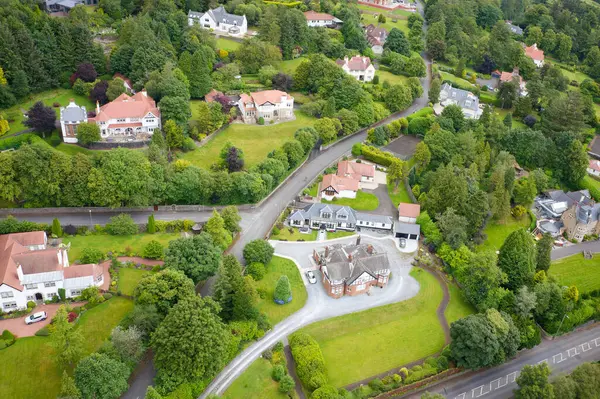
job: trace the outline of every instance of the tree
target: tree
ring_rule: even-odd
[[[154,214],[151,214],[148,218],[147,227],[146,229],[147,233],[152,234],[154,234],[156,231],[156,227]]]
[[[204,50],[196,50],[192,56],[191,63],[191,69],[187,75],[189,80],[190,88],[190,96],[193,98],[201,98],[210,92],[213,83],[210,75],[213,65],[212,59],[208,59]]]
[[[166,137],[166,142],[168,147],[172,149],[177,149],[183,147],[184,138],[183,131],[182,127],[178,125],[174,120],[167,120],[163,127],[163,130]]]
[[[406,85],[402,84],[395,84],[385,91],[384,97],[384,101],[388,109],[393,112],[403,110],[409,107],[412,102],[412,94],[410,90]]]
[[[246,262],[248,264],[256,262],[262,263],[266,266],[271,260],[274,252],[274,248],[265,240],[257,239],[250,242],[244,247],[243,251],[243,255]]]
[[[144,246],[142,254],[144,258],[151,259],[162,259],[164,254],[164,249],[161,243],[155,240],[151,240]]]
[[[1,114],[0,117],[0,136],[2,136],[7,133],[10,129],[9,122],[6,120],[4,118]]]
[[[81,399],[81,394],[75,383],[74,379],[70,376],[68,374],[66,370],[63,370],[61,381],[61,390],[58,396],[58,399]]]
[[[415,148],[415,152],[414,157],[416,166],[418,171],[424,171],[429,164],[431,160],[431,153],[427,145],[422,141],[420,141]]]
[[[305,154],[310,152],[314,147],[319,136],[318,132],[314,128],[310,127],[304,127],[297,130],[294,135],[294,138],[300,142],[304,150]],[[342,125],[344,124],[342,121]]]
[[[187,277],[184,273],[178,270],[166,269],[156,273],[151,274],[141,279],[134,291],[134,296],[136,305],[155,306],[157,311],[163,316],[167,314],[170,308],[172,307],[182,299],[195,295],[195,289],[193,281]]]
[[[235,51],[236,58],[239,63],[243,73],[257,74],[262,66],[269,65],[274,66],[276,62],[281,61],[282,57],[281,51],[275,46],[255,38],[243,40],[239,49]]]
[[[145,305],[136,303],[132,311],[126,315],[121,324],[124,328],[128,328],[134,326],[140,331],[145,342],[147,342],[152,332],[154,332],[164,317],[165,316],[159,313],[155,305]]]
[[[144,399],[163,399],[162,395],[159,394],[152,386],[148,386]]]
[[[409,57],[411,54],[410,44],[404,33],[400,30],[396,28],[392,28],[384,44],[384,49],[388,49],[396,53]]]
[[[283,143],[282,149],[285,153],[287,155],[289,167],[292,168],[296,166],[300,163],[304,156],[304,151],[302,145],[299,141],[295,140],[291,140]]]
[[[232,255],[228,255],[224,257],[223,262],[219,270],[218,277],[214,287],[214,299],[218,302],[221,307],[220,316],[224,321],[243,320],[255,320],[258,316],[258,311],[256,307],[256,301],[257,295],[250,278],[245,279],[242,274],[242,268],[238,260]]]
[[[341,129],[341,123],[337,119],[325,117],[317,120],[314,125],[314,129],[318,132],[320,139],[325,143],[333,142],[336,138],[338,133]]]
[[[477,309],[484,310],[495,305],[492,298],[494,294],[506,279],[506,277],[496,264],[496,257],[494,253],[489,251],[478,253],[472,253],[466,261],[464,265],[453,271],[454,274],[464,290],[465,296]]]
[[[223,156],[222,161],[225,166],[230,173],[241,171],[244,167],[244,155],[242,150],[234,146],[227,142],[226,147],[226,152],[221,151],[221,156]]]
[[[80,257],[79,260],[82,264],[88,264],[99,263],[105,256],[103,252],[98,249],[94,248],[84,248]]]
[[[550,234],[546,233],[542,237],[537,243],[536,269],[536,271],[542,270],[547,272],[551,264],[551,251],[554,244],[554,240]]]
[[[58,218],[54,218],[52,222],[52,227],[51,232],[52,230],[52,236],[60,237],[63,235],[63,231],[62,229],[59,221]]]
[[[50,107],[46,107],[40,100],[32,106],[26,114],[27,118],[23,123],[27,126],[33,129],[38,132],[45,133],[49,133],[56,128],[56,114],[54,110]]]
[[[74,373],[75,382],[81,393],[81,399],[116,399],[128,389],[127,379],[129,375],[129,371],[126,365],[119,361],[115,360],[104,354],[94,353],[79,362]]]
[[[525,365],[516,380],[519,388],[514,391],[516,399],[536,399],[538,398],[551,399],[555,398],[553,386],[549,383],[548,378],[550,374],[550,370],[547,363],[541,363],[537,365]]]
[[[119,355],[122,362],[129,365],[136,365],[141,358],[145,350],[142,339],[142,332],[135,325],[125,329],[120,326],[116,326],[111,333],[111,342],[117,354]]]
[[[446,209],[444,213],[437,216],[437,221],[436,223],[444,239],[453,249],[457,249],[467,241],[467,219],[463,216],[458,214],[452,207]]]
[[[387,181],[388,185],[394,184],[394,189],[398,189],[397,188],[399,184],[408,174],[408,168],[405,162],[397,158],[394,158],[391,163],[388,167],[387,174]]]
[[[592,398],[597,395],[597,394],[600,389],[600,368],[598,364],[590,363],[583,363],[576,368],[572,373],[570,377],[575,383],[577,387],[577,398]]]
[[[424,61],[419,55],[415,54],[408,58],[405,63],[404,71],[408,76],[413,77],[426,77],[426,66]]]
[[[110,82],[106,91],[106,95],[109,101],[113,101],[123,93],[126,91],[123,80],[117,77],[110,81]]]
[[[552,383],[554,394],[556,398],[567,399],[577,399],[577,384],[571,377],[567,375],[563,375],[558,377],[554,379]]]
[[[179,124],[182,124],[188,121],[191,117],[191,112],[189,102],[185,97],[177,97],[165,96],[160,100],[159,105],[162,115],[162,119],[167,121],[172,120]]]
[[[282,275],[277,282],[274,292],[274,299],[277,301],[282,301],[286,303],[288,302],[292,295],[289,279],[286,275]]]
[[[224,251],[228,248],[232,241],[232,237],[229,231],[225,228],[225,224],[224,220],[218,212],[214,208],[212,215],[204,226],[203,231],[209,234],[212,239],[214,244],[218,246]]]
[[[465,123],[465,118],[462,110],[459,105],[452,104],[445,107],[442,112],[441,116],[452,120],[453,126],[456,132],[461,130]]]
[[[226,206],[221,212],[221,217],[223,218],[225,227],[230,233],[232,236],[241,231],[241,228],[239,224],[242,218],[239,214],[237,206]]]
[[[563,162],[561,162],[562,170],[564,179],[570,186],[574,187],[586,176],[586,169],[589,162],[584,145],[578,140],[573,140],[570,145],[563,154]]]
[[[75,324],[69,323],[67,310],[65,306],[61,305],[53,319],[53,323],[49,325],[50,337],[50,345],[55,351],[56,361],[63,367],[75,364],[80,359],[83,354],[84,348],[84,339],[80,330],[75,328]]]
[[[21,70],[16,72],[11,85],[11,90],[13,94],[14,94],[16,98],[22,98],[26,96],[30,93],[30,88],[26,73]]]
[[[537,188],[535,185],[535,180],[532,178],[522,178],[516,181],[513,191],[513,195],[515,203],[526,206],[531,205],[537,194]]]
[[[100,128],[96,123],[90,122],[80,123],[77,127],[77,139],[79,143],[86,147],[93,143],[101,140]]]
[[[94,102],[99,102],[100,104],[104,104],[108,102],[107,90],[109,86],[108,82],[104,81],[98,81],[94,86],[90,92],[90,99]]]
[[[337,399],[341,396],[339,396],[338,391],[334,386],[330,385],[324,385],[317,389],[311,394],[310,399]]]
[[[94,82],[98,75],[94,66],[90,63],[83,63],[78,66],[76,71],[75,76],[85,82]]]
[[[502,83],[499,89],[497,96],[501,103],[503,108],[511,108],[518,97],[518,86],[514,81]]]
[[[170,391],[186,381],[201,380],[213,375],[220,370],[228,357],[229,343],[231,339],[230,333],[218,316],[219,305],[210,298],[202,298],[197,295],[184,299],[174,306],[152,336],[151,343],[154,353],[154,362],[157,368],[157,381],[165,390]]]
[[[514,305],[514,312],[517,316],[522,318],[527,319],[531,318],[531,311],[535,308],[537,301],[537,297],[535,293],[529,290],[527,286],[522,286],[517,292],[515,296]]]
[[[507,275],[507,279],[506,287],[514,291],[524,285],[531,285],[533,282],[533,276],[535,272],[535,259],[536,253],[535,244],[532,237],[525,229],[522,228],[511,233],[507,238],[500,249],[498,260],[498,265]]]
[[[114,235],[133,235],[138,233],[139,229],[137,225],[129,214],[122,213],[116,216],[111,217],[106,225],[106,230],[109,234]]]
[[[272,79],[272,84],[274,89],[285,91],[290,91],[293,85],[293,79],[291,76],[281,72],[278,72]]]
[[[195,282],[204,280],[213,275],[217,270],[221,260],[221,249],[213,240],[210,234],[204,232],[191,238],[179,238],[170,242],[165,254],[165,267],[182,271]]]
[[[470,315],[453,323],[450,328],[450,333],[452,340],[450,346],[452,357],[456,362],[456,366],[472,369],[477,369],[495,364],[500,347],[494,328],[488,321],[485,315],[479,314],[474,315]]]
[[[432,23],[426,33],[426,50],[433,59],[444,59],[446,48],[446,44],[445,40],[446,34],[446,29],[444,21],[440,21]]]

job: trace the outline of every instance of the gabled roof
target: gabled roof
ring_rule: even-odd
[[[347,66],[350,71],[365,71],[371,65],[371,61],[369,57],[358,56],[354,56],[348,60],[348,57],[344,57],[344,59],[337,59],[336,64],[340,66]]]
[[[367,40],[371,45],[383,45],[386,40],[388,35],[388,31],[381,27],[377,27],[373,24],[369,24],[365,29]]]
[[[365,244],[357,245],[349,245],[335,244],[329,247],[328,255],[325,259],[325,264],[324,268],[330,281],[343,281],[348,285],[365,273],[376,279],[379,274],[389,274],[389,261],[385,253],[374,253],[369,254],[368,249],[369,245]],[[324,258],[324,252],[321,252],[322,257]]]
[[[337,176],[333,174],[329,174],[324,176],[322,181],[321,188],[322,191],[328,188],[328,187],[332,187],[337,193],[347,190],[352,191],[357,191],[359,188],[359,181],[353,178],[349,177]]]
[[[420,205],[418,204],[406,203],[399,203],[398,210],[400,218],[401,217],[415,218],[419,216],[420,214]]]
[[[152,98],[147,96],[146,91],[141,91],[132,96],[123,93],[113,101],[102,106],[99,113],[93,118],[89,118],[90,121],[107,121],[111,119],[126,118],[142,118],[150,113],[159,119],[160,115],[160,112],[156,106],[155,102]]]
[[[375,173],[375,168],[372,164],[359,163],[346,160],[338,162],[337,171],[338,176],[346,176],[350,175],[353,179],[359,180],[363,177],[374,177]]]
[[[596,171],[600,172],[600,161],[596,160],[594,160],[590,159],[588,168],[589,168]]]
[[[333,21],[337,19],[333,16],[329,14],[325,13],[318,13],[314,11],[310,10],[312,11],[308,11],[304,12],[305,18],[306,16],[307,21],[318,21],[322,20],[323,21]]]
[[[246,19],[245,15],[240,16],[232,14],[226,12],[223,6],[219,6],[218,8],[210,10],[206,12],[215,22],[224,23],[230,25],[242,25],[245,19]],[[188,17],[195,18],[200,18],[206,13],[200,12],[195,12],[190,10],[188,13]]]
[[[65,279],[69,279],[76,278],[93,276],[95,277],[103,272],[102,266],[95,264],[80,264],[78,265],[73,265],[64,269],[64,273],[63,274]]]
[[[30,232],[10,234],[0,235],[0,285],[5,284],[22,291],[23,287],[20,283],[17,271],[17,260],[23,261],[23,255],[38,252],[29,250],[29,246],[46,245],[46,234],[42,231],[35,232]],[[53,256],[57,260],[56,249]]]
[[[525,47],[525,54],[532,59],[538,61],[543,61],[545,57],[544,55],[544,51],[540,49],[538,49],[537,44],[532,44],[534,45]]]
[[[445,83],[442,85],[440,98],[441,102],[448,102],[456,104],[464,109],[469,109],[476,112],[479,110],[479,98],[469,91],[456,88],[452,87],[449,83]]]

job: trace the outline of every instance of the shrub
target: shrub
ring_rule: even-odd
[[[280,341],[278,341],[272,348],[273,351],[276,352],[280,352],[284,350],[284,347],[282,342]]]
[[[259,125],[264,125],[265,123],[265,121],[263,117],[259,117],[258,122]]]
[[[155,214],[151,214],[148,218],[147,226],[146,229],[147,233],[152,234],[156,233],[156,225],[154,215]]]
[[[282,378],[282,377],[286,375],[286,373],[282,365],[277,365],[273,367],[271,375],[274,381],[278,381],[279,382]]]
[[[114,296],[110,293],[106,293],[102,294],[102,295],[105,300],[108,300],[112,298]]]
[[[153,259],[162,259],[164,254],[164,249],[161,243],[155,240],[151,240],[151,241],[147,243],[144,247],[143,252],[143,256],[144,258]]]
[[[79,260],[82,264],[89,264],[98,263],[102,260],[104,259],[104,255],[100,250],[93,248],[84,248],[82,252],[82,254]]]
[[[4,330],[0,338],[6,342],[8,347],[9,346],[12,345],[16,339],[16,337],[8,330]]]
[[[276,236],[280,234],[280,229],[276,227],[273,227],[272,231],[272,235],[275,235]]]
[[[351,151],[353,156],[358,156],[362,155],[362,143],[356,143],[352,146],[352,150]]]
[[[86,288],[82,291],[81,295],[81,299],[88,301],[88,305],[94,306],[105,301],[104,296],[100,295],[99,288],[96,286],[92,286],[87,288]],[[88,309],[91,307],[87,307]]]
[[[256,321],[236,321],[230,323],[229,326],[231,332],[233,336],[240,337],[242,341],[250,341],[256,338],[258,333],[258,326]]]
[[[274,300],[278,303],[287,303],[291,301],[292,294],[291,290],[291,286],[287,275],[282,275],[279,279],[276,285],[274,292]]]
[[[283,393],[288,393],[292,391],[295,387],[295,383],[293,379],[293,378],[288,375],[286,375],[281,378],[279,385],[279,391]]]
[[[182,149],[185,152],[193,151],[196,147],[196,146],[193,139],[189,137],[186,137],[183,142]]]
[[[263,278],[266,273],[266,269],[264,264],[257,262],[255,262],[246,267],[246,274],[252,276],[255,281],[259,281],[263,279]]]
[[[265,265],[269,263],[272,258],[274,252],[274,248],[266,241],[261,239],[257,239],[250,242],[244,247],[243,251],[243,255],[246,263],[252,263],[257,262],[261,263]]]
[[[385,388],[383,382],[379,379],[376,378],[376,379],[371,380],[368,384],[370,388],[374,391],[379,393],[382,392],[383,392],[384,388]]]
[[[35,308],[36,304],[34,301],[28,301],[27,303],[27,307],[30,308]]]
[[[139,228],[135,223],[130,215],[126,214],[121,214],[110,218],[109,222],[106,226],[106,231],[111,235],[131,235],[139,233]]]
[[[397,158],[389,152],[383,151],[377,148],[370,146],[362,145],[361,149],[363,157],[368,160],[384,166],[388,166]]]
[[[78,317],[77,313],[73,312],[69,312],[68,315],[68,322],[71,323]]]
[[[325,361],[318,343],[308,334],[299,332],[292,334],[289,338],[289,343],[292,355],[296,363],[296,367],[299,378],[308,389],[314,390],[327,383],[325,372]]]
[[[448,369],[449,367],[449,362],[446,356],[445,356],[442,355],[437,358],[437,367],[438,371],[443,371]]]
[[[66,297],[66,292],[64,288],[58,288],[58,296],[59,296],[61,301],[65,301]]]
[[[433,122],[433,119],[426,117],[417,117],[409,121],[408,129],[408,133],[412,135],[424,135],[430,128]]]
[[[50,334],[48,327],[49,326],[45,326],[43,327],[34,334],[37,336],[49,336]]]
[[[271,349],[268,349],[264,351],[261,356],[265,359],[271,361],[273,357],[273,353]]]

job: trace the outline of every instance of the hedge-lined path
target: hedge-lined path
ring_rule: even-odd
[[[301,382],[297,374],[295,362],[293,358],[287,337],[283,340],[284,346],[284,353],[286,358],[287,368],[288,374],[294,379],[295,383],[295,391],[299,399],[307,399],[305,394],[302,388]]]
[[[31,313],[22,317],[2,320],[0,320],[0,332],[4,330],[8,330],[18,338],[34,336],[37,331],[49,324],[59,308],[63,304],[43,304],[35,307]],[[25,318],[34,313],[40,312],[42,311],[46,311],[48,316],[46,320],[28,325],[25,324]],[[82,304],[84,302],[74,302],[69,304],[73,306]]]

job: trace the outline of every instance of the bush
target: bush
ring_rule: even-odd
[[[292,297],[291,286],[287,275],[282,275],[279,279],[276,285],[274,292],[274,299],[276,302],[281,304],[290,302]]]
[[[277,365],[273,367],[271,375],[274,381],[280,382],[279,381],[283,378],[282,377],[286,375],[285,369],[281,365]]]
[[[98,263],[102,260],[103,260],[105,256],[104,255],[100,250],[93,248],[84,248],[81,255],[80,260],[79,258],[80,263],[85,264],[93,264]]]
[[[34,334],[37,336],[49,336],[50,334],[48,327],[49,326],[45,326],[43,327]]]
[[[196,146],[193,139],[188,137],[186,137],[183,142],[182,149],[185,152],[193,151],[196,147]]]
[[[82,300],[88,301],[88,305],[94,306],[105,301],[104,296],[100,295],[99,288],[96,286],[92,286],[87,288],[86,288],[82,291],[81,296],[80,296]],[[90,307],[85,306],[89,309]]]
[[[77,313],[73,312],[69,312],[68,315],[68,322],[71,323],[77,319],[78,315]]]
[[[1,335],[0,338],[2,340],[6,343],[6,346],[10,346],[11,345],[15,342],[16,338],[9,330],[4,330]]]
[[[383,392],[384,388],[385,388],[383,382],[379,379],[378,378],[371,380],[368,384],[368,385],[373,391],[378,393]]]
[[[281,378],[279,385],[279,391],[283,393],[288,393],[292,391],[295,387],[295,383],[293,379],[293,378],[288,375],[286,375]]]
[[[276,236],[280,234],[280,229],[276,227],[273,227],[272,231],[272,235],[275,235]]]
[[[121,214],[117,216],[111,217],[109,222],[106,226],[106,231],[111,235],[131,235],[136,234],[140,231],[138,227],[135,223],[130,215],[126,214]]]
[[[408,134],[413,135],[423,135],[429,130],[433,123],[433,119],[428,117],[417,117],[409,121],[408,130]]]
[[[274,248],[266,241],[261,239],[257,239],[250,242],[244,247],[243,251],[243,255],[245,260],[247,264],[258,262],[267,265],[271,260],[274,252]]]
[[[66,292],[64,288],[58,288],[58,296],[59,296],[61,301],[65,301],[66,297]]]
[[[296,363],[296,368],[299,378],[307,389],[314,390],[327,383],[325,372],[325,361],[318,343],[308,334],[299,332],[292,334],[289,338],[289,343],[292,355]]]
[[[155,240],[151,240],[149,243],[144,246],[143,253],[143,257],[149,259],[162,259],[164,254],[164,249],[161,243]]]
[[[377,148],[370,146],[366,145],[362,145],[361,149],[363,154],[364,158],[375,163],[385,166],[389,166],[397,158],[389,152],[383,151]]]
[[[114,296],[110,293],[106,293],[102,294],[102,295],[105,300],[108,300],[112,298]]]
[[[30,308],[35,308],[36,304],[36,302],[32,301],[28,301],[27,303],[27,307]]]
[[[255,281],[259,281],[263,279],[263,278],[266,273],[266,269],[264,264],[257,262],[255,262],[246,267],[246,274],[252,276]]]
[[[351,152],[353,156],[358,156],[362,155],[362,143],[358,142],[360,143],[355,143],[352,147],[352,148]]]
[[[258,122],[259,125],[264,125],[265,123],[265,121],[263,117],[259,117]]]

